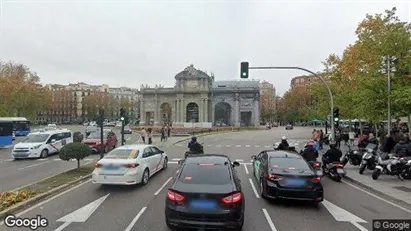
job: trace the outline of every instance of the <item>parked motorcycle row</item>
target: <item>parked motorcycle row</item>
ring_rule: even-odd
[[[359,166],[359,174],[363,174],[365,170],[372,170],[372,179],[377,180],[381,174],[387,175],[396,176],[401,180],[407,179],[411,179],[411,157],[402,157],[400,158],[394,154],[384,153],[377,149],[377,145],[373,144],[368,144],[366,148],[361,150],[353,150],[349,145],[347,153],[342,157],[342,163],[344,166],[348,163],[354,166]]]

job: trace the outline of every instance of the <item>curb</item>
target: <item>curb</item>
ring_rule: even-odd
[[[399,204],[404,204],[410,207],[411,207],[411,203],[400,199],[398,199],[388,194],[382,192],[373,188],[372,187],[365,184],[348,176],[345,176],[344,179],[351,183],[352,183],[375,194],[381,197],[383,197],[393,202],[395,202]]]
[[[16,204],[9,208],[0,212],[0,220],[3,220],[7,215],[14,214],[19,211],[26,207],[29,207],[51,196],[67,190],[68,189],[82,182],[91,178],[92,174],[90,174],[77,179],[46,192],[45,192],[27,200]]]

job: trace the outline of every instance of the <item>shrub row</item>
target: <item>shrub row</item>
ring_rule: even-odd
[[[25,189],[24,190],[12,191],[0,192],[0,211],[4,210],[9,207],[20,202],[28,199],[36,195],[36,193],[32,191]]]

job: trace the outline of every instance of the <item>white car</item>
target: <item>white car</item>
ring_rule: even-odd
[[[166,153],[155,146],[152,145],[136,144],[126,145],[117,148],[111,151],[102,159],[96,163],[96,167],[92,174],[92,180],[94,184],[127,185],[134,185],[140,183],[144,185],[148,183],[150,177],[161,170],[167,168],[168,162],[168,157]]]

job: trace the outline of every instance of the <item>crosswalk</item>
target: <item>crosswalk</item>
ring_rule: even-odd
[[[33,161],[43,162],[44,161],[64,161],[59,158],[55,158],[51,159],[46,158],[44,159],[33,159]],[[13,159],[3,159],[5,160],[0,160],[0,161],[7,162],[17,161]],[[81,161],[91,161],[95,159],[90,158],[86,158]],[[76,159],[72,159],[71,161],[77,161]]]
[[[205,147],[225,148],[271,148],[269,149],[273,148],[274,144],[274,143],[272,144],[204,144]],[[309,141],[307,140],[291,140],[293,141],[288,141],[289,145],[297,148],[301,148]],[[184,143],[179,143],[175,145],[179,147],[185,147],[188,145]],[[280,143],[278,142],[275,143],[277,145]]]

